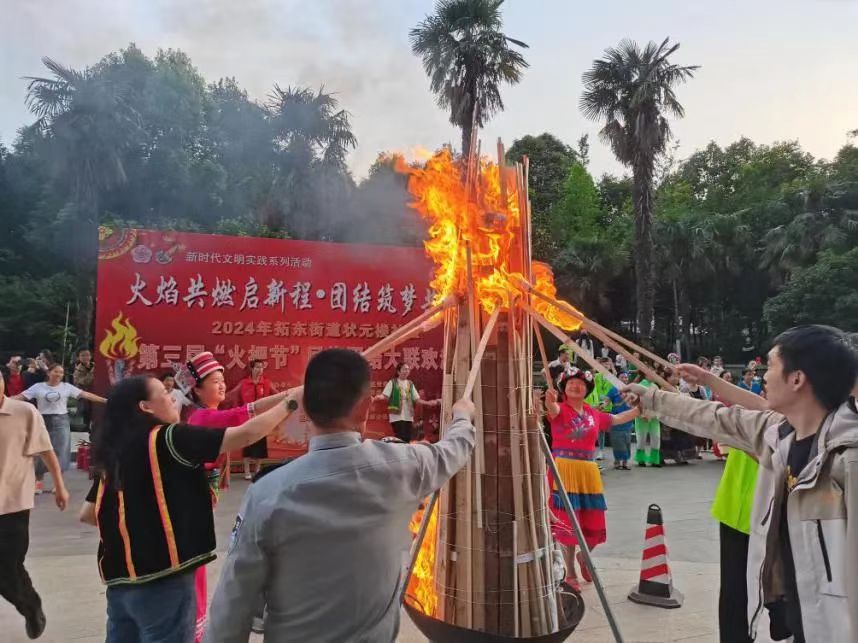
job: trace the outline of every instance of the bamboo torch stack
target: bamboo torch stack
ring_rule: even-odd
[[[442,426],[449,425],[454,400],[471,397],[476,407],[476,443],[472,459],[432,498],[422,522],[405,595],[412,616],[425,615],[432,622],[509,638],[527,639],[551,635],[558,641],[576,626],[583,612],[570,616],[553,577],[553,545],[550,527],[549,497],[540,421],[533,407],[533,338],[538,340],[541,358],[546,361],[540,326],[577,349],[593,368],[612,378],[598,362],[582,352],[557,324],[567,328],[584,327],[663,387],[671,388],[640,355],[664,366],[665,361],[587,318],[569,304],[556,299],[549,268],[539,264],[539,276],[532,261],[527,159],[507,167],[503,145],[499,142],[496,181],[488,186],[476,153],[471,155],[462,171],[462,183],[445,173],[438,182],[415,185],[414,198],[427,185],[438,192],[445,186],[455,192],[464,184],[464,198],[456,205],[469,214],[459,218],[442,273],[457,275],[453,294],[367,353],[387,348],[444,319]],[[488,192],[499,213],[488,210],[485,196]],[[479,148],[472,139],[471,150]]]
[[[443,417],[449,420],[451,403],[470,394],[477,409],[477,444],[472,460],[440,493],[436,542],[435,569],[434,585],[439,598],[434,618],[459,627],[511,637],[529,638],[557,631],[560,626],[555,585],[552,578],[551,544],[545,466],[539,447],[539,424],[530,407],[532,336],[529,315],[512,303],[526,297],[513,289],[488,313],[474,297],[474,280],[480,276],[480,265],[467,265],[468,297],[446,313],[443,352],[444,376]],[[502,145],[498,149],[502,191],[510,184],[515,190],[510,194],[523,214],[527,206],[523,166],[505,167]],[[519,271],[529,264],[529,244],[521,234],[521,241],[513,251],[512,269]],[[475,168],[467,167],[468,181],[474,181]]]

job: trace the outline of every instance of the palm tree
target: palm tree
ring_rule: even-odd
[[[280,149],[301,158],[309,164],[319,162],[324,166],[339,169],[345,168],[345,155],[356,146],[357,140],[351,129],[349,112],[339,108],[339,101],[332,93],[325,93],[323,87],[317,92],[301,87],[288,87],[284,90],[276,84],[269,98],[268,108],[275,131],[275,141]]]
[[[62,247],[69,250],[79,284],[78,293],[89,292],[97,254],[97,228],[102,197],[110,190],[126,182],[124,162],[127,153],[140,139],[142,125],[128,86],[106,78],[90,68],[79,72],[48,58],[43,58],[43,63],[51,73],[51,77],[28,77],[27,106],[38,118],[32,126],[47,146],[57,184],[66,190],[65,203],[55,219],[53,233]],[[77,302],[78,317],[77,322],[78,336],[86,341],[89,335],[92,303],[91,298]]]
[[[643,342],[651,343],[654,321],[654,272],[652,231],[653,215],[654,169],[657,158],[664,153],[672,134],[666,115],[682,117],[685,111],[674,94],[674,87],[692,78],[697,66],[680,66],[670,63],[669,57],[679,48],[679,44],[670,45],[668,37],[659,45],[651,41],[642,49],[632,40],[622,40],[617,47],[606,49],[604,58],[595,60],[590,70],[583,74],[585,89],[580,101],[581,108],[587,119],[605,121],[599,136],[609,145],[619,161],[633,170],[633,202],[635,213],[635,261],[637,273],[636,285],[638,320],[638,331]]]
[[[500,94],[501,83],[515,84],[520,81],[523,69],[529,66],[523,56],[509,45],[527,48],[527,43],[508,37],[502,31],[502,18],[500,8],[504,0],[437,0],[434,14],[428,16],[409,32],[413,53],[421,58],[439,106],[450,111],[450,122],[462,129],[462,154],[468,156],[473,126],[482,127],[493,114],[505,107]]]
[[[352,182],[345,163],[347,152],[356,146],[357,140],[351,129],[349,112],[340,108],[337,98],[322,88],[315,92],[307,88],[291,87],[283,89],[275,84],[267,105],[269,118],[274,130],[274,142],[277,155],[278,175],[274,188],[278,204],[264,209],[265,223],[276,229],[281,228],[285,218],[291,231],[300,239],[329,239],[333,233],[331,227],[341,219],[342,201]]]

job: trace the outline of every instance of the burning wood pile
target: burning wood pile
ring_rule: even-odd
[[[459,640],[453,633],[468,632],[467,641],[481,631],[488,640],[521,639],[561,640],[577,625],[583,613],[583,604],[571,607],[558,590],[553,567],[554,559],[542,431],[532,397],[534,337],[546,368],[548,363],[538,326],[542,326],[583,355],[579,347],[563,332],[583,327],[644,371],[651,380],[669,386],[633,352],[643,350],[590,320],[572,306],[557,299],[550,267],[532,260],[527,160],[507,167],[503,147],[499,141],[497,164],[475,155],[461,163],[447,151],[439,152],[419,168],[400,163],[399,170],[408,174],[413,206],[430,226],[426,250],[436,265],[433,286],[438,302],[425,313],[365,353],[370,357],[438,324],[444,323],[442,417],[446,425],[455,399],[471,396],[476,406],[477,445],[471,461],[427,506],[427,520],[415,515],[414,530],[420,525],[422,541],[406,590],[406,606],[415,621],[432,640]],[[617,382],[597,361],[590,359],[591,366]]]

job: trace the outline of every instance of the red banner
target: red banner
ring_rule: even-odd
[[[280,389],[300,385],[308,358],[328,347],[367,348],[425,310],[433,296],[428,286],[433,268],[421,249],[281,240],[132,229],[100,230],[96,323],[97,388],[102,391],[120,377],[141,373],[162,374],[202,350],[211,350],[224,365],[228,389],[248,374],[248,361],[258,358],[266,362],[266,376]],[[428,335],[404,344],[373,360],[373,394],[380,391],[400,360],[412,366],[414,383],[427,400],[441,396],[440,330]],[[305,451],[308,426],[305,418],[297,418],[286,426],[286,443],[269,442],[271,457],[291,455]],[[369,438],[390,434],[385,405],[376,405],[368,427]],[[424,430],[428,435],[437,431],[437,412],[428,414]]]

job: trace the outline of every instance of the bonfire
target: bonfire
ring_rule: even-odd
[[[662,359],[594,322],[570,304],[558,299],[550,266],[531,259],[531,233],[527,159],[507,167],[503,147],[499,141],[497,163],[475,156],[460,161],[444,149],[417,168],[399,158],[396,169],[407,174],[412,206],[428,224],[429,239],[424,246],[435,267],[432,285],[436,295],[433,307],[365,352],[368,358],[443,323],[442,425],[448,424],[454,400],[470,396],[476,405],[477,442],[472,460],[413,517],[412,529],[417,535],[405,593],[406,609],[431,640],[458,640],[456,633],[471,641],[477,631],[500,641],[507,638],[561,640],[576,626],[583,612],[583,603],[570,603],[555,577],[545,456],[547,452],[533,394],[534,339],[546,373],[547,386],[552,386],[540,327],[545,328],[618,386],[615,376],[581,350],[567,333],[583,327],[640,369],[653,381],[671,388],[640,355],[660,364]]]

